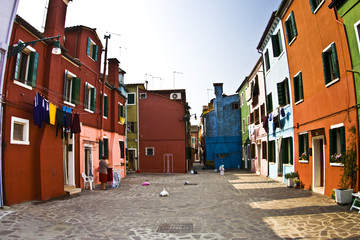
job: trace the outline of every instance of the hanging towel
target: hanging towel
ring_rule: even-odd
[[[42,127],[43,117],[43,104],[44,100],[42,96],[40,94],[36,93],[34,101],[34,111],[33,115],[34,123],[40,128]]]
[[[58,108],[56,111],[56,137],[58,134],[58,130],[61,129],[61,138],[63,138],[62,130],[64,125],[64,114],[63,110]]]
[[[49,106],[49,122],[51,125],[55,125],[56,113],[56,106],[54,104],[50,103]]]
[[[80,123],[79,114],[75,113],[73,115],[71,130],[72,133],[80,133],[81,131]]]
[[[44,98],[43,105],[43,120],[45,123],[50,124],[49,109],[49,101],[45,99]]]

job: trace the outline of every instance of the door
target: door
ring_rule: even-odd
[[[136,150],[132,149],[128,149],[128,165],[127,163],[128,170],[136,170],[135,167],[135,166]]]
[[[324,194],[324,178],[325,174],[324,169],[324,137],[322,136],[317,136],[319,137],[315,137],[312,139],[313,151],[313,190],[320,193]]]
[[[76,186],[75,185],[75,165],[74,161],[75,157],[74,153],[75,151],[74,141],[75,137],[73,136],[71,139],[70,134],[72,133],[66,133],[63,139],[63,163],[64,181],[64,185]]]
[[[90,146],[85,146],[84,151],[84,171],[87,176],[93,176],[93,172],[92,157],[92,147]]]
[[[261,144],[257,144],[257,172],[260,173],[261,173],[261,158],[262,160],[261,151]]]

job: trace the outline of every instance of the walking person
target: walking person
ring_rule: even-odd
[[[106,161],[105,159],[101,159],[99,165],[99,177],[101,184],[101,190],[106,190],[106,184],[108,180],[108,170],[109,165]]]

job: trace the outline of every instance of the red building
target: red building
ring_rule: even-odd
[[[118,91],[118,80],[120,71],[116,60],[109,60],[109,74],[105,89],[105,101],[101,101],[103,85],[100,73],[102,45],[95,30],[84,26],[79,26],[65,29],[65,20],[68,1],[60,0],[50,0],[44,34],[38,31],[19,16],[15,19],[10,45],[22,42],[26,42],[43,39],[47,37],[60,36],[61,54],[57,55],[51,53],[55,42],[48,40],[39,41],[34,45],[25,47],[16,54],[8,58],[4,81],[3,98],[4,102],[3,139],[3,162],[4,198],[5,206],[31,200],[45,200],[58,196],[63,195],[66,188],[79,188],[85,186],[80,173],[92,175],[98,184],[97,167],[100,158],[108,158],[111,165],[115,168],[124,169],[125,158],[124,154],[125,128],[122,120],[126,98]],[[43,114],[49,105],[49,113]],[[49,120],[43,119],[45,115],[50,116]],[[65,116],[69,116],[66,121],[61,121]],[[106,105],[102,113],[102,104]]]
[[[157,91],[150,91],[139,89],[139,168],[141,172],[158,173],[183,173],[187,171],[186,151],[186,147],[189,147],[188,142],[188,138],[185,133],[186,127],[190,127],[188,122],[185,90]]]

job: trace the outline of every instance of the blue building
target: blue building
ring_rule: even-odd
[[[240,168],[241,164],[242,150],[241,126],[240,121],[241,117],[239,105],[239,95],[235,94],[230,96],[223,95],[223,83],[214,83],[215,93],[216,97],[213,101],[213,109],[204,115],[205,135],[205,141],[206,161],[213,160],[215,163],[215,168],[219,168],[219,166],[224,165],[225,169],[232,168]]]

